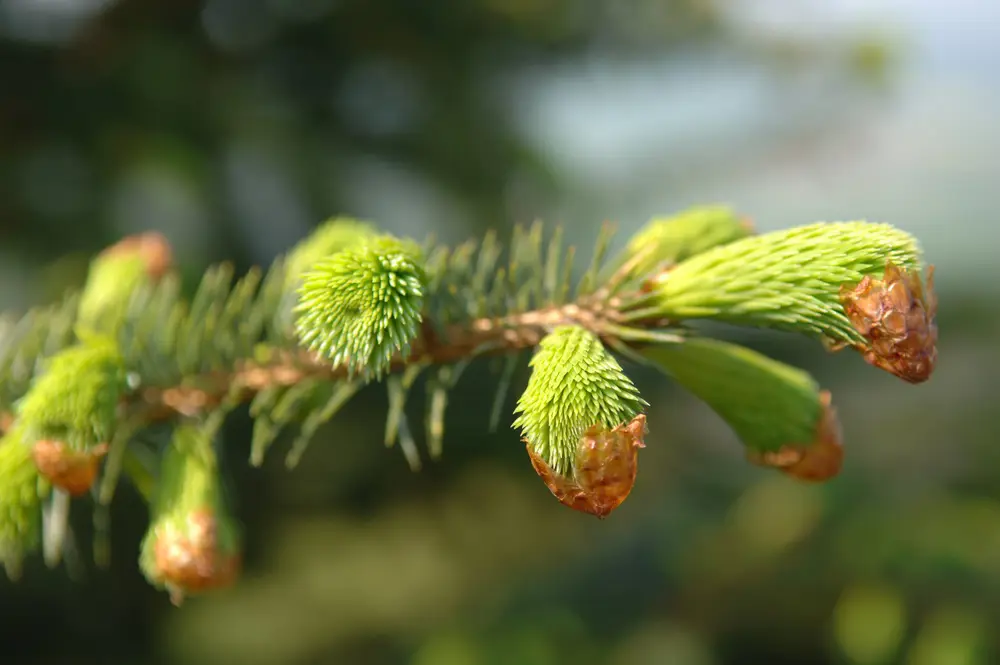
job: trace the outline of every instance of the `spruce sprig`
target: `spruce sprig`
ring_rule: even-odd
[[[596,425],[608,430],[629,422],[648,405],[642,398],[615,358],[606,350],[597,336],[581,326],[558,326],[542,340],[530,364],[533,370],[527,386],[514,411],[518,416],[512,426],[520,428],[525,439],[556,473],[566,474],[573,463],[579,440],[587,429]]]
[[[712,319],[745,326],[767,327],[822,337],[836,342],[863,343],[863,338],[848,319],[840,302],[840,287],[859,283],[865,276],[879,276],[890,263],[906,271],[921,270],[921,249],[916,239],[891,225],[857,222],[819,223],[750,237],[718,246],[697,255],[656,277],[652,289],[654,302],[649,309],[633,313],[633,318],[654,314],[676,320]]]
[[[384,440],[401,448],[412,468],[420,468],[419,435],[410,424],[408,393],[427,379],[426,442],[433,460],[444,451],[447,398],[471,362],[487,355],[502,358],[490,426],[498,425],[519,358],[530,352],[530,378],[514,409],[513,425],[523,436],[531,464],[562,504],[604,518],[630,495],[647,429],[662,427],[619,360],[638,361],[659,368],[712,407],[742,441],[751,460],[805,480],[827,480],[839,472],[843,454],[832,397],[807,374],[739,346],[695,335],[686,322],[703,319],[792,331],[854,348],[871,364],[913,383],[929,379],[937,358],[936,296],[919,274],[924,261],[915,238],[889,225],[863,222],[818,223],[756,236],[740,215],[725,207],[707,206],[652,220],[613,257],[611,227],[602,228],[586,268],[577,279],[574,248],[564,245],[563,233],[537,224],[516,230],[507,247],[496,234],[455,246],[388,236],[368,222],[333,217],[272,265],[237,278],[228,264],[208,268],[192,293],[184,288],[161,236],[127,239],[96,257],[81,294],[19,317],[0,317],[0,470],[0,557],[12,574],[39,543],[38,516],[49,495],[60,502],[98,487],[101,501],[110,501],[120,474],[151,501],[151,526],[142,548],[141,567],[151,583],[169,591],[173,599],[231,584],[239,570],[239,531],[226,511],[215,454],[222,422],[247,400],[254,426],[251,462],[258,465],[286,431],[295,437],[286,461],[291,468],[304,456],[310,439],[368,383],[384,383],[390,405]],[[171,445],[153,452],[144,441],[145,429],[166,423],[173,429]],[[153,468],[140,460],[158,451]]]
[[[329,358],[334,366],[344,365],[350,375],[359,375],[367,380],[381,378],[387,373],[395,354],[407,355],[421,323],[426,277],[417,246],[388,236],[363,240],[358,246],[341,250],[315,264],[303,276],[299,292],[296,327],[300,341],[307,348]]]

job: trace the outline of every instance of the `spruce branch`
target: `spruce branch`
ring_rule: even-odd
[[[273,264],[238,277],[227,263],[208,268],[191,294],[173,270],[169,247],[155,234],[126,239],[96,257],[81,292],[17,318],[0,317],[0,499],[0,558],[12,574],[41,540],[51,565],[60,558],[70,498],[92,492],[106,506],[120,478],[133,483],[150,503],[150,527],[141,547],[140,566],[149,580],[173,599],[230,585],[239,571],[240,534],[224,504],[216,456],[219,427],[237,405],[249,401],[254,428],[250,463],[260,465],[280,435],[294,435],[285,463],[294,468],[314,436],[368,383],[384,383],[389,403],[384,442],[399,446],[413,469],[421,466],[417,432],[410,424],[409,394],[424,379],[428,396],[423,428],[432,460],[444,451],[448,398],[471,362],[490,355],[499,371],[490,427],[498,426],[519,359],[531,352],[531,374],[512,414],[532,466],[558,501],[602,519],[622,505],[636,481],[638,454],[655,419],[618,358],[656,365],[712,407],[735,430],[751,460],[808,481],[832,479],[841,467],[843,453],[832,399],[809,375],[741,347],[697,336],[686,324],[704,318],[820,336],[833,348],[852,346],[871,364],[913,383],[929,379],[937,361],[936,301],[931,274],[921,280],[922,259],[916,239],[888,225],[859,222],[819,223],[752,237],[744,219],[728,208],[708,205],[650,221],[617,255],[609,257],[613,228],[602,227],[586,270],[574,281],[575,255],[558,228],[548,235],[541,224],[518,228],[506,248],[495,233],[455,246],[387,236],[372,224],[347,218],[332,218]],[[173,438],[165,450],[151,448],[141,435],[156,422],[170,426]],[[39,527],[44,502],[51,498],[52,529]]]

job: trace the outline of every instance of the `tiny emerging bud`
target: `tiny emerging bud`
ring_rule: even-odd
[[[162,522],[156,527],[153,550],[158,581],[168,590],[172,603],[179,606],[186,593],[202,592],[230,586],[238,576],[241,563],[239,551],[229,552],[220,547],[218,521],[210,508],[190,512],[185,518]]]
[[[286,277],[286,288],[293,291],[305,271],[318,262],[344,249],[355,246],[376,235],[376,229],[372,223],[347,217],[334,217],[321,224],[307,237],[298,243],[289,253],[285,261]]]
[[[101,252],[100,258],[104,259],[123,258],[138,258],[142,263],[146,276],[153,281],[161,279],[173,266],[173,253],[170,243],[160,232],[147,232],[128,236]]]
[[[73,496],[81,496],[91,489],[98,472],[100,461],[106,454],[108,450],[107,444],[100,444],[80,450],[74,449],[62,441],[43,439],[36,441],[32,449],[32,457],[39,473],[57,487],[63,489]]]
[[[175,430],[171,444],[165,452],[158,482],[151,504],[151,522],[141,547],[140,566],[147,580],[158,588],[166,590],[175,606],[180,604],[185,596],[230,586],[237,579],[241,566],[241,533],[238,525],[228,512],[224,503],[211,433],[183,424]]]
[[[841,288],[840,298],[846,314],[854,328],[866,339],[866,344],[856,346],[868,363],[911,383],[921,383],[930,378],[936,364],[938,332],[936,323],[937,301],[933,283],[934,267],[929,267],[925,289],[918,271],[905,271],[890,262],[886,266],[882,280],[866,276],[853,288],[847,285]]]
[[[645,414],[638,414],[633,420],[608,431],[597,425],[591,427],[581,437],[574,465],[568,476],[557,474],[527,443],[527,448],[533,467],[553,494],[561,503],[574,509],[603,519],[619,506],[629,495],[636,479],[638,449],[645,447],[643,439],[647,430]]]
[[[173,256],[171,246],[164,236],[155,231],[129,236],[110,246],[95,257],[91,263],[86,283],[80,298],[77,325],[79,329],[115,336],[122,325],[128,309],[128,303],[138,288],[157,283],[169,273],[173,266]]]
[[[789,444],[777,451],[748,451],[748,459],[755,464],[775,468],[794,478],[805,481],[820,482],[828,480],[839,474],[843,461],[842,435],[835,408],[831,406],[831,396],[829,391],[823,390],[820,394],[822,410],[813,441],[808,444]]]
[[[727,206],[711,205],[688,208],[667,217],[658,217],[651,220],[633,236],[628,245],[626,255],[632,257],[642,254],[642,259],[634,268],[636,274],[646,274],[658,266],[671,267],[693,256],[718,246],[724,245],[752,234],[753,230],[752,223]]]

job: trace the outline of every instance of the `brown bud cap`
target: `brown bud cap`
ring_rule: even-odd
[[[186,593],[198,592],[230,586],[238,576],[240,568],[240,558],[238,554],[226,555],[220,551],[216,516],[209,510],[194,511],[181,523],[166,522],[158,528],[154,550],[155,562],[159,576],[170,591],[172,603],[179,605]]]
[[[819,482],[828,480],[839,474],[843,461],[843,454],[841,428],[836,413],[836,409],[831,406],[831,394],[825,390],[820,393],[822,411],[813,442],[807,445],[797,444],[790,444],[774,452],[755,452],[748,455],[750,461],[758,465],[776,468],[790,476],[804,481]]]
[[[120,255],[136,255],[142,260],[146,267],[146,272],[151,280],[159,280],[173,267],[173,257],[171,245],[165,236],[157,232],[147,232],[128,236],[103,251],[102,256],[110,257]]]
[[[565,477],[554,472],[545,461],[534,452],[529,443],[527,448],[533,467],[553,494],[561,503],[574,509],[603,519],[622,503],[628,496],[634,484],[637,472],[637,450],[646,446],[642,440],[646,432],[646,415],[639,414],[629,422],[608,431],[597,425],[590,427],[581,438],[571,478]]]
[[[101,460],[109,450],[107,444],[101,444],[82,450],[74,450],[64,442],[44,439],[36,442],[32,450],[33,460],[41,475],[48,479],[54,486],[64,490],[73,496],[81,496],[90,490],[96,478]]]
[[[904,272],[891,263],[886,266],[883,278],[879,280],[866,276],[854,287],[842,286],[840,297],[845,312],[855,329],[867,340],[867,344],[857,346],[867,362],[911,383],[920,383],[930,378],[936,364],[938,332],[936,324],[937,300],[933,285],[934,267],[928,269],[926,288],[922,284],[919,272]]]

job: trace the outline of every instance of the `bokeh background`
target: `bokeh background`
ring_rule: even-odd
[[[386,398],[374,387],[323,431],[296,472],[285,472],[281,447],[261,469],[248,468],[248,423],[236,419],[228,430],[230,490],[248,531],[246,576],[234,590],[174,608],[140,578],[134,561],[146,514],[135,494],[123,490],[114,508],[112,567],[49,571],[34,563],[17,585],[0,580],[0,661],[5,665],[162,664],[325,665],[792,665],[989,665],[1000,658],[1000,449],[997,428],[1000,238],[1000,4],[992,0],[191,0],[0,0],[0,309],[19,309],[50,299],[84,275],[89,256],[127,233],[156,228],[171,239],[185,273],[194,281],[209,262],[267,263],[328,216],[341,213],[374,219],[394,233],[459,240],[540,218],[563,224],[585,254],[602,220],[615,220],[625,236],[652,216],[699,203],[731,203],[764,230],[820,220],[865,218],[890,222],[918,234],[939,274],[940,367],[930,383],[914,388],[871,368],[853,354],[828,355],[814,342],[748,331],[743,342],[812,371],[835,394],[847,438],[847,463],[839,479],[820,487],[800,485],[745,463],[737,440],[709,410],[660,378],[629,367],[651,406],[649,436],[635,492],[613,518],[602,523],[558,506],[535,476],[514,431],[486,431],[493,385],[487,366],[470,368],[452,399],[444,459],[412,474],[399,451],[380,444]]]

